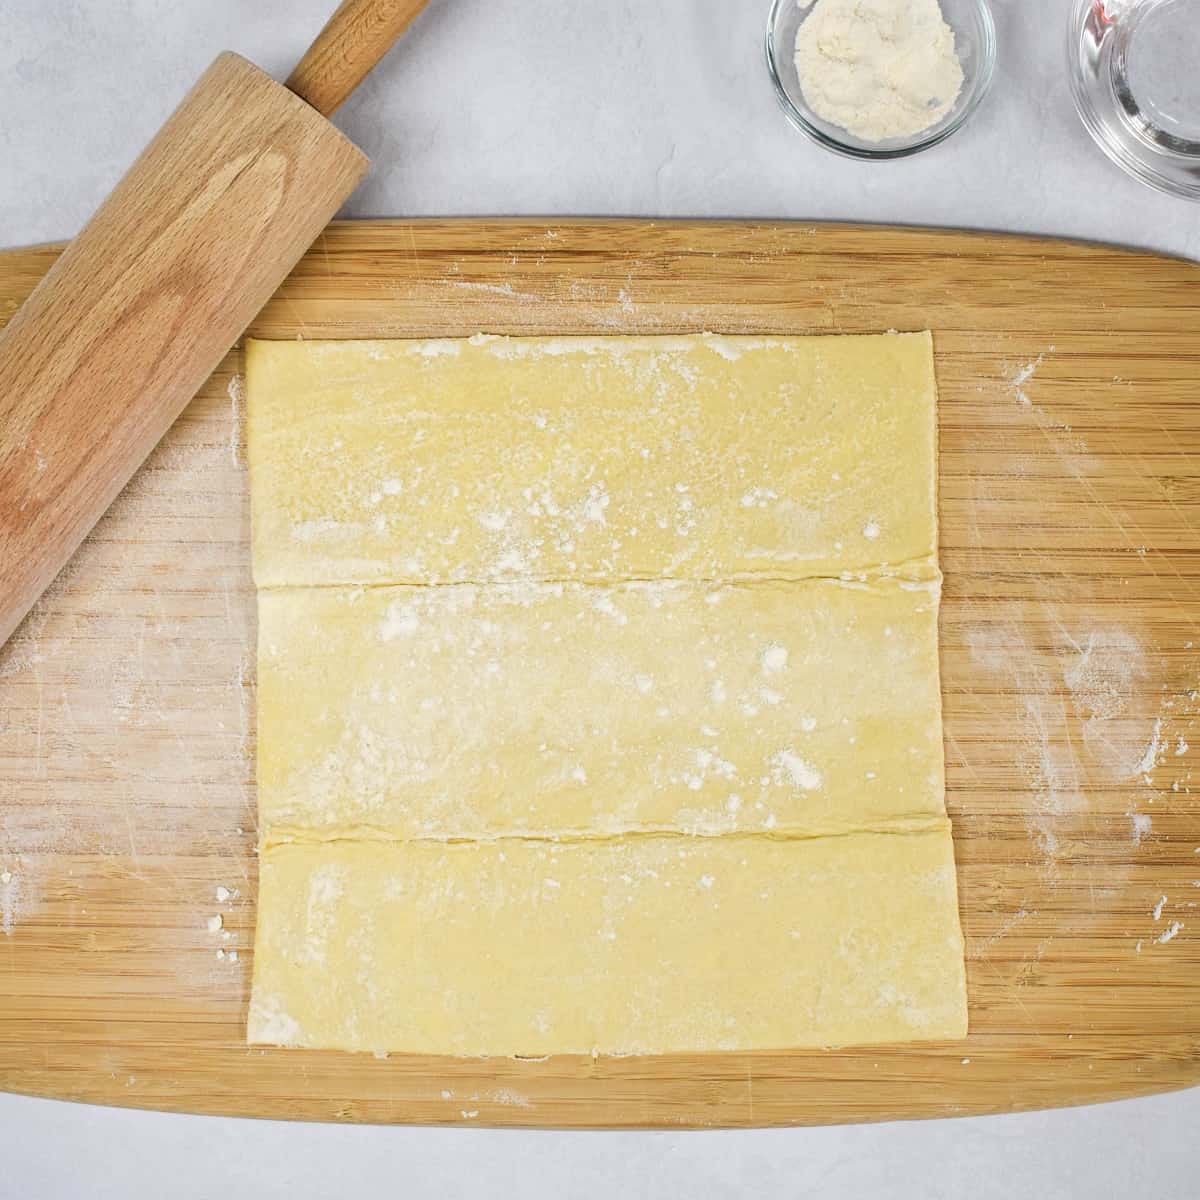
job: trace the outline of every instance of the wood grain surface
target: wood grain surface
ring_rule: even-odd
[[[949,232],[787,224],[434,221],[333,225],[253,323],[255,336],[283,338],[615,331],[838,332],[932,328],[939,381],[946,758],[968,957],[971,1035],[962,1043],[810,1053],[486,1061],[247,1048],[243,1043],[255,900],[253,621],[238,354],[228,357],[0,656],[0,1086],[11,1090],[127,1105],[283,1117],[538,1126],[747,1125],[832,1122],[1028,1109],[1151,1092],[1200,1082],[1200,806],[1194,793],[1200,719],[1200,266],[1100,246]],[[52,247],[0,255],[0,319],[9,316],[58,253]]]

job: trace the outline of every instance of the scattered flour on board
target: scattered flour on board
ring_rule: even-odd
[[[1115,720],[1126,716],[1130,702],[1147,672],[1145,656],[1138,640],[1126,631],[1116,628],[1092,630],[1083,638],[1072,637],[1058,622],[1056,628],[1074,657],[1063,671],[1063,681],[1069,689],[1074,711],[1081,721],[1084,743],[1089,755],[1120,779],[1131,779],[1144,772],[1144,752],[1114,736]]]
[[[5,868],[0,874],[0,934],[10,936],[21,914],[21,877],[15,872]]]
[[[1059,849],[1056,818],[1087,806],[1080,789],[1080,769],[1071,740],[1063,735],[1070,719],[1064,698],[1055,694],[1048,667],[1042,666],[1021,625],[1014,622],[968,629],[968,646],[974,662],[997,677],[1002,688],[1015,694],[1019,708],[1017,717],[1022,755],[1020,765],[1033,794],[1024,820],[1037,848],[1042,852],[1046,869],[1054,874],[1054,862]]]
[[[1159,756],[1167,749],[1167,742],[1162,737],[1162,718],[1158,716],[1155,720],[1150,738],[1141,757],[1135,767],[1134,774],[1140,775],[1147,781],[1158,761]]]
[[[248,506],[241,455],[241,380],[232,380],[223,393],[197,400],[190,420],[177,423],[115,501],[93,537],[89,537],[0,653],[0,702],[6,741],[35,768],[22,777],[22,805],[0,805],[0,875],[0,928],[11,935],[55,892],[63,855],[103,855],[130,878],[130,896],[172,886],[151,866],[143,879],[138,860],[191,851],[228,853],[229,883],[246,881],[242,829],[253,825],[249,680],[252,676],[253,593],[244,545],[248,538]],[[191,986],[228,993],[229,977],[209,954],[205,964],[182,946],[168,968]],[[191,896],[186,919],[203,928],[213,896],[207,887]],[[81,615],[123,614],[121,621],[81,619]],[[81,769],[96,783],[86,792],[77,786]],[[193,784],[204,780],[203,804],[197,805]],[[201,710],[206,737],[192,736]]]
[[[1035,359],[1016,369],[1008,376],[1006,381],[1009,389],[1023,406],[1030,406],[1032,402],[1024,389],[1025,385],[1031,380],[1044,360],[1044,354],[1039,354]]]
[[[1051,654],[1034,646],[1023,620],[981,625],[968,631],[968,647],[976,665],[987,670],[1003,690],[1016,696],[1021,765],[1033,794],[1025,821],[1050,873],[1059,850],[1058,819],[1088,809],[1086,778],[1107,777],[1113,785],[1143,777],[1161,751],[1161,717],[1154,722],[1149,746],[1130,742],[1127,731],[1130,705],[1135,693],[1145,688],[1148,663],[1139,641],[1124,629],[1110,627],[1073,635],[1062,623],[1060,609],[1046,604],[1047,626],[1058,635]],[[1150,829],[1150,816],[1130,811],[1131,840],[1135,845]]]
[[[1183,927],[1183,923],[1178,921],[1173,921],[1168,927],[1156,940],[1157,943],[1164,944],[1174,939]]]
[[[244,406],[245,390],[243,376],[235,373],[230,378],[227,388],[227,393],[230,403],[229,449],[232,466],[238,469],[241,465],[240,447],[241,439],[241,416]]]
[[[1142,839],[1152,831],[1152,819],[1149,814],[1128,812],[1131,822],[1131,840],[1134,846],[1140,845]]]

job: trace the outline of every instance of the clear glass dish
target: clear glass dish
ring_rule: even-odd
[[[1195,200],[1200,199],[1200,0],[1075,0],[1069,26],[1069,76],[1075,104],[1084,125],[1108,157],[1140,181],[1167,192]]]
[[[938,122],[910,137],[868,142],[816,115],[807,104],[795,65],[795,47],[798,30],[813,9],[811,3],[801,7],[797,0],[773,0],[769,16],[766,37],[767,66],[779,101],[791,123],[829,150],[858,159],[882,160],[908,156],[938,144],[960,128],[979,105],[991,84],[996,58],[996,39],[993,19],[987,0],[940,0],[944,18],[955,33],[955,48],[964,72],[964,82],[953,106]]]

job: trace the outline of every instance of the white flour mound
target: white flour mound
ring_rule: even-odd
[[[818,0],[799,28],[794,61],[806,101],[817,115],[868,142],[913,135],[936,124],[951,108],[963,85],[963,71],[955,50],[954,32],[945,21],[938,0]],[[801,0],[800,7],[807,8],[810,0]]]

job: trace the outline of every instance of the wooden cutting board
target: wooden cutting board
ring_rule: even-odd
[[[483,1061],[245,1048],[242,1039],[252,957],[255,881],[253,596],[250,583],[239,353],[231,354],[0,657],[0,1087],[22,1092],[167,1109],[344,1120],[579,1126],[788,1124],[975,1113],[1087,1102],[1200,1082],[1200,654],[1200,266],[1106,247],[967,233],[793,224],[428,221],[334,225],[253,324],[256,337],[454,336],[474,333],[934,331],[940,392],[942,564],[947,576],[942,621],[946,751],[968,959],[971,1035],[963,1043],[824,1052]],[[0,256],[0,320],[9,316],[57,254],[47,247]],[[28,447],[47,462],[55,447]]]

